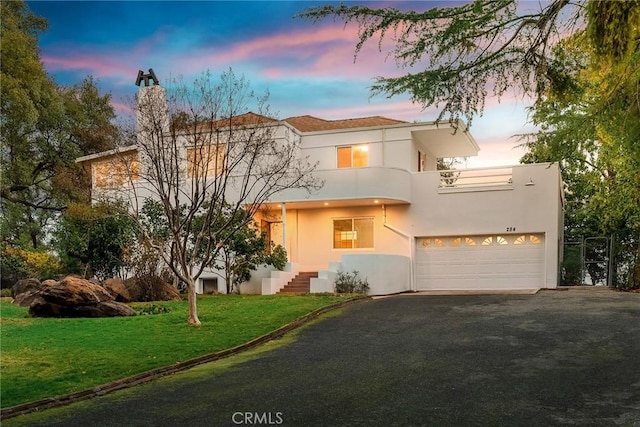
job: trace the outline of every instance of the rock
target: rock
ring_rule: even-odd
[[[105,301],[107,302],[102,302],[96,305],[79,307],[75,312],[78,313],[78,317],[106,317],[129,316],[137,315],[134,309],[122,303],[114,301]]]
[[[45,301],[42,297],[38,296],[37,298],[33,300],[29,307],[29,315],[37,317],[73,317],[66,315],[66,308],[61,305],[52,303]]]
[[[129,291],[125,285],[125,283],[122,279],[112,278],[113,279],[108,279],[103,283],[103,287],[114,297],[117,302],[132,302],[133,300]]]
[[[25,292],[32,290],[36,290],[40,288],[41,284],[39,280],[34,278],[25,279],[19,280],[13,285],[12,290],[12,296],[14,299],[18,295]]]
[[[41,288],[40,295],[46,302],[67,306],[77,306],[95,304],[106,301],[113,301],[114,297],[101,286],[90,282],[88,280],[76,277],[67,276],[55,285],[47,287]]]
[[[14,298],[13,303],[22,307],[26,307],[30,306],[33,301],[37,298],[39,298],[39,289],[33,289],[28,291],[20,293]]]
[[[41,317],[105,317],[128,316],[132,316],[136,314],[135,310],[125,304],[113,301],[107,301],[89,305],[83,305],[74,307],[51,303],[46,301],[42,298],[36,298],[29,307],[29,312],[32,316]]]
[[[44,280],[41,284],[41,287],[45,287],[52,286],[56,285],[58,282],[52,279],[46,279],[48,280]]]
[[[32,316],[47,317],[99,317],[128,316],[135,315],[135,311],[124,304],[114,301],[114,297],[103,287],[82,278],[68,276],[54,285],[42,287],[35,295],[29,307],[29,312]]]

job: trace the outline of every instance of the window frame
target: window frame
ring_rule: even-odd
[[[332,218],[332,241],[331,245],[333,250],[370,250],[375,249],[375,216],[363,216],[361,217],[340,217]],[[357,220],[371,220],[371,237],[370,235],[371,246],[361,247],[356,246],[356,242],[358,241],[356,225]],[[346,231],[339,230],[340,233],[351,233],[351,238],[347,239],[340,239],[339,242],[351,241],[351,247],[337,247],[336,244],[339,240],[336,240],[336,221],[351,221],[351,229]]]
[[[369,143],[360,143],[362,144],[357,144],[338,146],[336,148],[336,166],[338,169],[361,168],[369,166]],[[340,151],[345,149],[349,149],[349,166],[341,166],[340,157]],[[362,165],[355,165],[355,156],[357,151],[366,152],[366,164]],[[363,150],[356,150],[359,148],[363,148],[363,147],[367,149]]]
[[[138,153],[125,153],[123,154],[109,157],[98,161],[92,162],[91,167],[93,186],[100,189],[109,189],[120,188],[137,181],[140,176],[140,162]]]
[[[203,145],[191,146],[186,146],[186,156],[187,178],[190,179],[199,179],[214,178],[222,175],[224,168],[225,145],[221,144],[211,144],[208,149],[203,143]],[[205,150],[211,150],[206,165],[206,174],[201,174],[201,172],[204,168],[202,157],[204,153],[202,151]]]

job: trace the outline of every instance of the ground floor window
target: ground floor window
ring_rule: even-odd
[[[355,218],[333,219],[333,249],[339,249],[366,248],[373,248],[373,240],[374,218],[370,217],[367,218]]]

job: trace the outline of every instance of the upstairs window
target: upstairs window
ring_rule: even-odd
[[[337,219],[333,220],[333,232],[334,236],[333,249],[373,248],[373,240],[374,218],[359,218]]]
[[[137,154],[124,154],[109,158],[109,159],[93,163],[92,166],[92,171],[95,181],[95,186],[99,188],[111,188],[123,186],[130,182],[135,181],[139,178],[139,170],[140,166]]]
[[[197,147],[187,148],[187,158],[188,178],[202,178],[219,176],[222,171],[224,159],[224,150],[222,146],[201,146]]]
[[[356,168],[368,166],[368,144],[360,144],[360,145],[337,147],[337,168]]]

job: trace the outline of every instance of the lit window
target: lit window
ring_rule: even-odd
[[[470,237],[466,237],[465,240],[465,244],[468,246],[474,246],[476,245],[475,241],[471,238]]]
[[[444,247],[444,242],[440,239],[434,239],[434,242],[436,246],[440,247]]]
[[[490,237],[486,237],[482,242],[482,245],[491,245],[493,241],[493,237],[492,236],[488,236]]]
[[[95,186],[100,188],[121,186],[131,181],[136,181],[139,177],[139,171],[140,165],[136,154],[125,154],[111,157],[107,160],[96,162],[92,164],[92,171],[95,178]]]
[[[541,244],[541,240],[536,236],[534,235],[530,235],[530,242],[533,244]]]
[[[508,242],[505,238],[501,236],[497,236],[496,239],[497,244],[500,245],[507,245],[508,243]]]
[[[461,243],[461,238],[456,238],[454,239],[453,239],[450,246],[455,247],[459,246]]]
[[[525,235],[521,235],[514,241],[514,245],[521,245],[526,243],[526,237]]]
[[[195,177],[200,178],[218,176],[222,171],[224,159],[224,149],[220,146],[212,146],[204,145],[196,147],[187,148],[187,163],[188,177],[193,178]]]
[[[337,164],[338,168],[356,168],[368,166],[368,145],[365,144],[353,146],[341,147],[337,147]]]
[[[333,220],[333,232],[334,238],[333,245],[334,249],[372,248],[373,248],[373,238],[374,218],[351,218],[349,219],[337,219]]]
[[[431,242],[430,239],[423,239],[421,244],[423,248],[424,247],[429,247]]]

